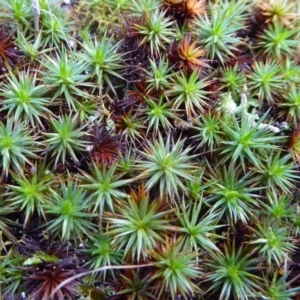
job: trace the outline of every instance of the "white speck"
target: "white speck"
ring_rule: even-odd
[[[283,122],[280,124],[280,128],[283,129],[287,129],[289,126],[287,122]]]
[[[74,49],[75,48],[77,44],[76,41],[72,40],[69,40],[68,43],[70,47]]]
[[[35,174],[36,172],[37,171],[35,166],[32,166],[31,169],[30,169],[32,174]]]

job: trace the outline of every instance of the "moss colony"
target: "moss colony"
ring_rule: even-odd
[[[65,6],[53,0],[2,0],[0,6],[0,166],[1,170],[0,225],[0,298],[6,300],[121,299],[136,300],[159,299],[264,299],[281,300],[296,299],[300,288],[300,196],[298,191],[300,184],[300,1],[276,0],[225,0],[215,1],[193,0],[82,0]]]

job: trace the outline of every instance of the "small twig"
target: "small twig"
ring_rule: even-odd
[[[101,267],[97,269],[84,272],[77,274],[65,280],[58,285],[51,294],[50,299],[53,299],[53,297],[57,291],[61,289],[64,286],[74,280],[83,276],[89,275],[94,273],[97,272],[107,270],[111,270],[130,269],[134,269],[142,267],[147,267],[154,266],[153,262],[148,264],[135,265],[115,266],[109,266]]]
[[[37,38],[39,34],[39,23],[40,13],[40,9],[39,0],[32,0],[32,5],[34,16],[34,22],[35,34],[35,38]]]

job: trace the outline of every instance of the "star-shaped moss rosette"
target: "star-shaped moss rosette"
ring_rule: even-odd
[[[23,297],[63,299],[65,295],[70,298],[149,299],[173,300],[180,299],[291,299],[299,293],[298,269],[300,221],[299,196],[300,140],[300,65],[298,44],[300,28],[299,5],[294,0],[216,1],[190,0],[81,0],[62,5],[55,0],[39,1],[21,0],[3,0],[0,4],[1,25],[0,30],[0,124],[0,297],[10,299]],[[56,260],[50,261],[45,253],[52,253]]]

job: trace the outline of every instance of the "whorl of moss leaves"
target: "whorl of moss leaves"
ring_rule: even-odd
[[[300,292],[298,274],[300,219],[299,201],[300,123],[300,8],[297,1],[287,0],[223,0],[219,1],[189,0],[81,0],[64,6],[56,0],[3,0],[0,4],[0,146],[0,298],[11,299],[23,292],[30,298],[61,300],[65,297],[85,299],[215,299],[292,299]],[[81,272],[81,277],[72,277]]]

